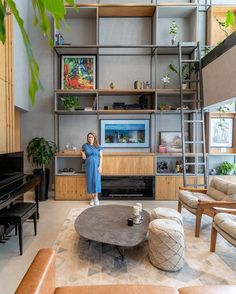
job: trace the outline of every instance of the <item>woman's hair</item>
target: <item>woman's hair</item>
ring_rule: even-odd
[[[96,134],[92,132],[89,132],[87,135],[87,141],[89,144],[88,136],[91,135],[94,137],[94,141],[93,145],[94,147],[98,147],[99,145],[99,144]]]

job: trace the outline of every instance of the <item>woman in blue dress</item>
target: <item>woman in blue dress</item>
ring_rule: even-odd
[[[85,161],[86,176],[87,186],[87,193],[92,195],[91,196],[90,206],[96,205],[99,205],[98,194],[101,190],[101,181],[102,163],[103,159],[102,154],[102,148],[99,144],[97,138],[95,134],[91,132],[90,131],[87,135],[87,143],[83,144],[81,152],[82,156],[82,157]]]

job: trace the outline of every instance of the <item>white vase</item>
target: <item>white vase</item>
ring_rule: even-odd
[[[182,89],[187,89],[187,83],[183,83],[182,85]]]
[[[171,45],[174,46],[176,46],[176,38],[177,36],[176,35],[172,35],[171,41]]]

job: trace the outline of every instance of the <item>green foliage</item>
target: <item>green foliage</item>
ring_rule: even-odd
[[[78,97],[72,96],[64,96],[66,97],[61,97],[60,99],[62,103],[64,109],[66,110],[70,110],[72,108],[79,108],[80,104]]]
[[[228,175],[236,171],[236,164],[225,161],[216,168],[217,174],[222,175]]]
[[[43,137],[39,138],[39,137],[35,137],[28,143],[27,148],[27,154],[28,160],[32,162],[36,167],[40,167],[44,169],[45,169],[45,165],[49,164],[53,157],[57,149],[57,147],[55,143],[54,142],[45,140]]]
[[[170,28],[169,33],[171,35],[176,35],[178,33],[178,29],[179,29],[178,25],[177,25],[175,20],[173,20],[171,24],[169,30]]]
[[[29,95],[33,106],[35,102],[35,97],[37,92],[41,86],[39,75],[39,67],[35,58],[33,54],[31,43],[28,35],[26,31],[24,26],[24,22],[19,13],[14,0],[4,0],[0,2],[0,40],[4,45],[6,38],[5,19],[7,12],[7,5],[9,10],[13,15],[20,29],[27,54],[28,58],[30,73]],[[51,36],[50,15],[54,19],[57,29],[60,29],[61,22],[64,22],[64,18],[66,11],[65,7],[65,3],[75,7],[75,0],[35,0],[31,0],[33,7],[34,18],[33,25],[35,26],[39,25],[42,34],[47,36],[50,46],[53,46],[53,40]]]
[[[190,66],[189,64],[184,64],[182,67],[182,71],[181,69],[183,79],[190,79],[191,75],[195,70],[196,72],[196,68],[195,65]],[[177,74],[178,75],[179,75],[179,71],[177,66],[173,64],[169,64],[168,69],[173,72]]]
[[[229,36],[229,32],[227,31],[228,27],[230,29],[234,28],[235,22],[235,17],[234,12],[229,10],[226,14],[225,19],[224,21],[220,21],[216,16],[215,19],[219,25],[219,27],[224,33],[227,38]]]

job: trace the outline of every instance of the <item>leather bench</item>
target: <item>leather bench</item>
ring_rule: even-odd
[[[23,253],[23,244],[22,240],[23,236],[23,223],[30,218],[33,218],[34,222],[34,230],[35,236],[37,233],[37,207],[36,203],[26,202],[19,202],[2,211],[0,213],[0,225],[4,225],[6,229],[8,225],[14,225],[16,229],[16,234],[18,230],[19,241],[20,255],[24,254]]]
[[[17,289],[15,294],[54,294],[111,294],[147,294],[204,294],[236,294],[236,285],[225,285],[195,286],[180,288],[152,285],[93,285],[89,286],[87,285],[76,286],[56,287],[55,283],[56,277],[56,273],[55,252],[51,248],[41,249],[36,256]]]

